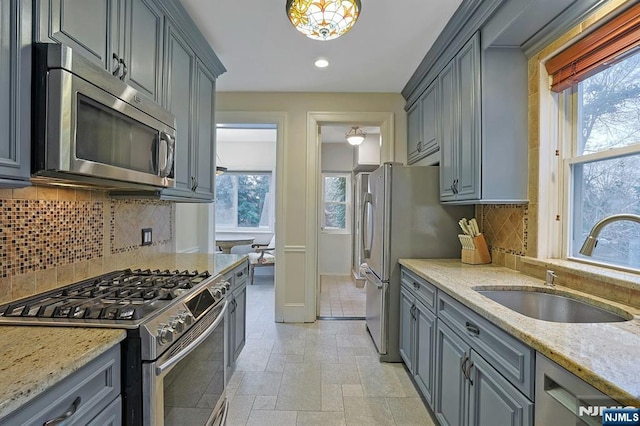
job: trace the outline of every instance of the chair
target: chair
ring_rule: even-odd
[[[256,250],[248,254],[250,265],[249,263],[250,284],[253,285],[254,281],[254,270],[256,267],[267,266],[275,266],[275,234],[274,234],[268,244],[260,243],[253,244],[250,246]]]

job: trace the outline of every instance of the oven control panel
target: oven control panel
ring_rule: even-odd
[[[154,360],[164,352],[185,333],[191,328],[197,325],[197,321],[213,307],[223,301],[224,297],[230,286],[223,276],[217,276],[202,283],[201,287],[192,294],[164,309],[140,328],[140,332],[142,343],[142,360]]]

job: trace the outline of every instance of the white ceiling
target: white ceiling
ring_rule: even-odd
[[[218,91],[287,91],[310,92],[384,92],[399,93],[462,0],[362,0],[361,15],[352,30],[338,39],[324,42],[310,39],[295,30],[288,20],[285,11],[286,0],[180,0],[227,69],[217,82]],[[331,65],[325,69],[314,68],[313,61],[319,57],[327,58]]]

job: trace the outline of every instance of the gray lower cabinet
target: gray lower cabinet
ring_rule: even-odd
[[[403,271],[401,275],[400,336],[400,355],[423,395],[431,406],[433,402],[433,396],[436,314],[423,302],[424,298],[422,287],[426,287],[426,291],[432,290],[435,296],[435,288],[423,281],[419,280],[407,271]]]
[[[122,414],[120,390],[121,369],[120,364],[120,346],[116,345],[58,383],[22,407],[0,420],[0,424],[15,425],[41,425],[53,419],[64,417],[66,421],[64,424],[91,425],[121,425]]]
[[[244,347],[246,340],[246,292],[248,272],[248,263],[246,262],[229,272],[226,278],[231,284],[231,288],[227,294],[228,308],[228,329],[227,331],[228,339],[227,367],[234,368],[238,357]]]
[[[31,2],[16,0],[3,0],[0,4],[0,187],[21,187],[29,185],[30,167],[30,137],[31,56],[29,46],[31,42]]]
[[[436,336],[436,352],[435,361],[436,365],[435,386],[435,395],[433,405],[433,409],[437,419],[442,426],[456,426],[465,424],[465,412],[467,393],[467,382],[463,372],[464,363],[468,356],[467,351],[469,347],[462,339],[438,318]]]

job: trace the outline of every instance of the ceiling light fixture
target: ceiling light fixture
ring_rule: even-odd
[[[358,18],[361,10],[361,4],[360,0],[287,0],[286,7],[286,12],[289,19],[296,29],[308,37],[317,40],[325,41],[337,38],[349,31],[353,26]]]
[[[359,145],[363,142],[366,137],[366,133],[362,129],[357,126],[353,126],[350,130],[346,132],[345,136],[349,144],[355,146]]]
[[[220,166],[216,165],[216,176],[218,176],[226,172],[227,172],[228,168],[223,166]],[[216,155],[217,163],[221,162],[219,155],[216,152]]]
[[[329,62],[327,59],[321,58],[319,58],[315,60],[314,65],[318,68],[325,68],[329,66]]]

